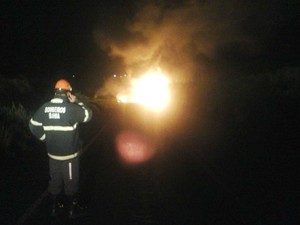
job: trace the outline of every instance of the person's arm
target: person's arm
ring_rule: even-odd
[[[68,98],[71,103],[74,103],[80,106],[83,111],[83,115],[82,113],[81,116],[82,114],[81,119],[80,121],[84,123],[90,121],[92,117],[92,110],[88,107],[82,102],[79,101],[75,95],[72,95],[69,91],[67,94]]]
[[[82,108],[84,113],[84,117],[82,122],[84,123],[90,121],[92,117],[92,110],[88,107],[82,102],[77,102],[78,105]]]
[[[39,109],[30,120],[29,123],[29,128],[32,134],[37,138],[42,141],[44,141],[46,140],[46,136],[43,127],[43,123],[41,115],[41,109]]]

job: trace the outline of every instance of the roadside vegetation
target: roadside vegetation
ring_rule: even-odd
[[[24,151],[28,150],[29,146],[30,139],[30,135],[28,127],[28,123],[30,116],[29,103],[31,102],[26,99],[30,96],[32,89],[28,81],[24,76],[20,76],[17,78],[12,79],[10,78],[0,78],[0,93],[1,97],[0,108],[0,160],[5,158],[6,155],[15,156]]]

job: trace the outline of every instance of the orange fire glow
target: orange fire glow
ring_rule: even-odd
[[[129,93],[124,94],[119,94],[117,97],[118,101],[122,103],[135,103],[143,105],[156,111],[160,111],[164,109],[168,104],[170,100],[169,82],[168,77],[164,75],[160,69],[154,69],[156,70],[151,70],[144,74],[141,78],[132,80],[131,85],[132,85]]]

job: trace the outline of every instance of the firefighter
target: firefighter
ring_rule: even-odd
[[[29,127],[33,135],[37,137],[40,141],[45,141],[47,151],[49,158],[49,167],[50,179],[48,189],[53,198],[53,205],[51,213],[52,216],[57,216],[61,214],[64,208],[64,205],[62,199],[62,195],[65,194],[68,204],[68,215],[70,218],[74,218],[84,214],[85,210],[78,202],[79,176],[79,157],[82,147],[82,143],[79,137],[78,124],[88,122],[92,116],[92,112],[85,104],[81,102],[71,93],[72,88],[69,82],[63,79],[57,81],[55,85],[55,91],[54,98],[49,102],[42,105],[33,116],[29,123]]]

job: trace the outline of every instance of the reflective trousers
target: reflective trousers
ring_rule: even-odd
[[[79,188],[79,157],[78,157],[68,160],[57,160],[50,158],[49,159],[49,164],[50,178],[48,190],[53,195],[57,195],[63,192],[63,190],[66,195],[73,195],[77,193]]]

